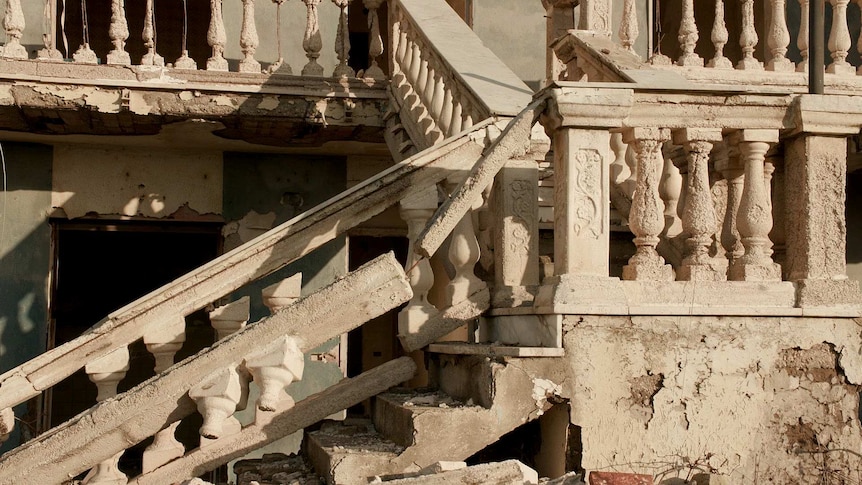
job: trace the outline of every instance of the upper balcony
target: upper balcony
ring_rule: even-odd
[[[204,0],[127,2],[95,2],[84,0],[31,2],[7,1],[3,21],[7,40],[0,53],[0,129],[32,134],[151,135],[159,132],[165,124],[197,118],[224,124],[219,136],[267,145],[308,147],[345,139],[378,143],[383,141],[388,61],[383,55],[386,39],[386,3],[381,0],[358,2],[348,11],[348,0],[283,2],[208,2]]]

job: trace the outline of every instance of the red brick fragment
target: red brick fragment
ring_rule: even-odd
[[[589,475],[589,485],[653,485],[653,479],[651,475],[646,475],[630,473],[606,472],[592,471]]]

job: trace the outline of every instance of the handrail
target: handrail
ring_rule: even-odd
[[[448,73],[468,92],[481,110],[482,119],[489,116],[516,116],[531,100],[533,92],[518,76],[495,55],[443,0],[395,0],[392,4],[393,11],[402,12],[421,40],[424,48],[429,49],[445,68]]]
[[[370,218],[403,199],[439,182],[452,173],[469,168],[479,157],[484,147],[484,131],[488,121],[396,165],[276,227],[266,233],[144,296],[111,314],[79,337],[0,375],[0,409],[12,407],[34,397],[89,363],[152,332],[157,332],[175,320],[205,306],[250,282],[273,272],[307,254],[358,224]]]

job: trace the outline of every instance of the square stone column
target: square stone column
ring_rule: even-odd
[[[803,95],[796,100],[796,135],[785,144],[785,183],[786,277],[797,284],[797,305],[803,307],[826,306],[844,307],[851,306],[856,314],[862,301],[858,283],[847,278],[846,271],[846,225],[845,216],[847,136],[857,134],[862,123],[862,101],[852,97],[841,96]]]
[[[632,104],[632,91],[625,89],[552,90],[554,96],[542,121],[551,138],[554,157],[554,276],[545,279],[534,304],[542,312],[562,313],[575,310],[571,305],[608,306],[619,308],[625,300],[619,280],[609,277],[609,214],[610,210],[609,177],[610,164],[614,159],[610,146],[611,129],[620,127]]]

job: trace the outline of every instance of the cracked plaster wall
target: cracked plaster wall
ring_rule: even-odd
[[[851,319],[724,317],[566,317],[565,344],[570,376],[563,384],[563,394],[571,399],[572,423],[583,428],[583,465],[586,469],[649,473],[665,480],[696,468],[731,476],[731,483],[820,483],[824,476],[840,473],[855,480],[862,479],[862,459],[858,454],[840,450],[859,450],[862,445],[858,405],[862,371],[859,324]]]

